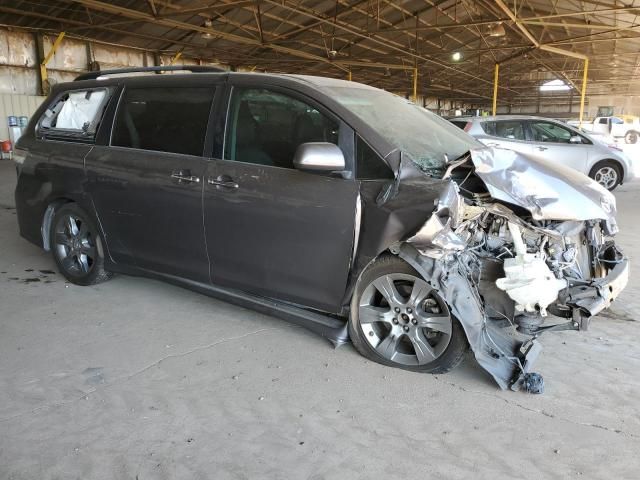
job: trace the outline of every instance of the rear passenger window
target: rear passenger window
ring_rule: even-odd
[[[38,134],[47,137],[55,136],[73,138],[93,139],[96,132],[109,96],[106,88],[79,90],[67,92],[56,99],[54,103],[48,107],[38,125]]]
[[[368,180],[379,179],[393,179],[394,177],[390,168],[378,154],[366,143],[358,135],[356,145],[357,168],[356,173],[358,179]]]
[[[199,156],[203,155],[205,135],[215,88],[150,88],[126,88],[118,110],[111,141],[111,145],[147,150]]]
[[[489,135],[508,139],[525,140],[524,128],[523,127],[523,122],[518,120],[514,121],[492,121],[482,122],[481,125],[484,131]]]
[[[286,168],[293,168],[293,160],[296,149],[300,144],[310,142],[329,142],[338,145],[339,123],[327,117],[315,108],[299,100],[277,92],[263,89],[236,89],[232,95],[227,122],[224,158],[248,163]]]

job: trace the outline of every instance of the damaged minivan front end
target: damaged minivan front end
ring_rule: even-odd
[[[416,233],[391,247],[391,251],[412,265],[440,294],[463,327],[478,363],[492,375],[501,388],[540,390],[540,378],[530,371],[541,349],[538,338],[546,330],[586,330],[592,317],[611,305],[627,284],[629,273],[629,261],[615,244],[613,237],[618,230],[615,219],[616,207],[613,195],[587,177],[568,169],[533,160],[510,150],[479,148],[451,163],[445,175],[450,181],[438,199],[433,213]],[[416,174],[415,164],[403,160],[401,167]],[[414,176],[405,171],[403,177]]]

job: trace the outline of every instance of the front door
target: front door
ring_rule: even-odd
[[[110,254],[117,263],[133,264],[144,269],[188,278],[202,282],[209,282],[209,265],[207,257],[202,214],[203,177],[206,164],[203,154],[205,139],[215,88],[209,86],[189,88],[173,87],[148,88],[127,88],[123,94],[116,117],[110,146],[96,146],[87,159],[87,172],[90,192],[107,238]]]
[[[230,99],[223,159],[212,160],[207,168],[204,201],[204,213],[208,251],[211,262],[211,275],[213,283],[264,296],[337,313],[344,295],[353,247],[356,203],[358,192],[357,183],[347,174],[301,172],[293,168],[293,157],[298,144],[315,141],[336,143],[344,149],[339,139],[340,123],[320,107],[289,92],[234,86]]]

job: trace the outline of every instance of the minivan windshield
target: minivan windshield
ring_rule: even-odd
[[[370,126],[389,143],[418,165],[422,170],[428,173],[441,170],[445,167],[446,161],[445,155],[450,160],[457,159],[471,149],[484,147],[481,143],[446,120],[403,98],[383,90],[365,88],[329,87],[334,99]],[[390,152],[379,152],[385,154]]]

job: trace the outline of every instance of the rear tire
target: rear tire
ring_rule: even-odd
[[[60,207],[55,211],[51,225],[50,240],[52,254],[60,272],[69,282],[83,286],[98,284],[111,278],[113,274],[104,270],[104,253],[103,244],[95,224],[87,213],[74,203],[68,203]]]
[[[454,368],[463,360],[468,344],[464,331],[436,290],[431,287],[410,265],[394,255],[383,255],[372,263],[362,274],[355,288],[351,303],[351,313],[349,321],[349,333],[354,347],[365,357],[380,364],[417,372],[437,374],[445,373]]]
[[[605,160],[597,163],[590,171],[589,176],[602,186],[610,191],[612,191],[621,183],[623,174],[621,166],[617,162],[610,160]]]

